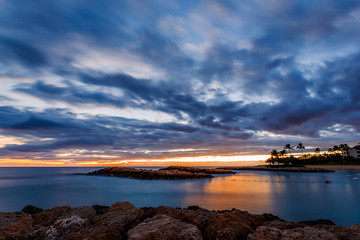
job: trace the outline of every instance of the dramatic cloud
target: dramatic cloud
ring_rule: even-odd
[[[28,1],[0,1],[0,21],[3,28],[0,32],[0,81],[2,88],[0,95],[0,135],[4,140],[0,142],[0,154],[5,159],[40,159],[67,160],[73,163],[106,155],[120,159],[144,159],[165,158],[174,156],[264,154],[289,142],[296,144],[302,141],[306,146],[327,148],[338,143],[356,144],[360,137],[360,29],[360,3],[354,0],[338,1],[283,0],[251,1],[185,1],[177,2],[155,1],[148,3],[141,1],[62,1],[57,3],[46,1],[26,2]]]

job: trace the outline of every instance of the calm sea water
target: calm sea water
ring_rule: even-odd
[[[117,201],[129,201],[138,207],[151,206],[155,207],[162,205],[176,207],[186,207],[190,205],[198,205],[204,208],[219,210],[236,208],[254,213],[271,213],[289,221],[296,221],[313,220],[321,218],[330,219],[337,224],[346,225],[360,224],[360,179],[360,171],[340,171],[333,173],[297,173],[241,171],[231,175],[221,175],[211,179],[177,180],[140,180],[124,178],[72,175],[72,173],[86,173],[100,168],[0,168],[0,211],[15,211],[20,210],[26,205],[31,204],[45,209],[61,205],[79,206],[96,204],[109,205]],[[326,179],[332,180],[332,184],[325,184]]]

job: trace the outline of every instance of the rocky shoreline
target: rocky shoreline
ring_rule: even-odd
[[[360,224],[349,227],[336,225],[329,220],[321,220],[301,222],[287,222],[271,214],[253,214],[236,209],[221,211],[208,210],[195,206],[191,206],[185,209],[167,207],[163,206],[155,208],[150,207],[144,208],[137,208],[129,202],[117,202],[109,207],[96,205],[91,207],[86,206],[72,208],[67,205],[46,210],[32,206],[27,206],[21,212],[0,213],[0,240],[76,240],[80,239],[99,240],[127,239],[132,240],[178,239],[183,240],[233,240],[237,239],[260,240],[288,240],[292,239],[333,240],[360,240]]]
[[[139,169],[127,167],[110,167],[87,173],[79,173],[75,175],[109,176],[114,177],[125,177],[138,179],[157,180],[172,180],[189,179],[210,178],[214,177],[213,174],[234,174],[233,170],[272,171],[299,172],[334,172],[334,170],[323,168],[301,167],[275,167],[263,166],[241,167],[233,167],[211,168],[199,168],[189,167],[169,166],[171,167],[164,168],[157,170],[151,170]]]
[[[162,179],[165,180],[193,179],[202,178],[211,178],[214,176],[211,174],[226,174],[235,173],[230,170],[220,169],[208,169],[185,167],[170,167],[157,170],[148,170],[131,168],[123,167],[110,167],[106,168],[84,174],[79,174],[82,175],[111,176],[114,177],[126,177],[139,179],[158,180]]]

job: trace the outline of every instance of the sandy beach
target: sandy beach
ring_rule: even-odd
[[[309,165],[306,167],[319,168],[324,168],[336,171],[341,170],[355,170],[360,171],[360,165]]]

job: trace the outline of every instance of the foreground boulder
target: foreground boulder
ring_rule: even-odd
[[[19,240],[28,239],[28,238],[33,230],[32,226],[33,222],[31,215],[27,214],[22,217],[17,221],[7,226],[0,231],[0,240]]]
[[[246,239],[249,233],[253,232],[252,228],[246,224],[243,220],[234,214],[230,212],[226,212],[217,215],[211,216],[209,220],[209,225],[206,229],[204,233],[204,239],[211,240],[231,240]]]
[[[158,215],[160,214],[169,216],[179,220],[183,222],[192,224],[200,228],[202,228],[203,227],[200,222],[195,211],[186,209],[178,209],[164,206],[160,206],[152,210],[152,214],[153,216]]]
[[[128,202],[117,202],[109,207],[101,206],[101,212],[97,213],[93,207],[57,207],[31,215],[23,212],[5,213],[0,213],[0,221],[1,225],[0,234],[0,240],[76,240],[80,239],[95,240],[131,239],[135,240],[150,239],[177,239],[185,240],[189,239],[224,240],[240,239],[257,240],[288,240],[292,239],[325,240],[360,240],[360,225],[348,226],[339,226],[328,220],[320,220],[300,222],[287,222],[269,214],[258,215],[235,209],[222,211],[207,210],[196,206],[192,206],[186,209],[173,208],[164,206],[155,208],[150,207],[140,209]]]
[[[137,208],[129,202],[115,202],[109,209],[106,213],[94,217],[93,221],[89,222],[83,228],[78,231],[68,235],[64,238],[65,240],[86,239],[99,239],[97,240],[106,239],[124,239],[127,230],[134,227],[140,223],[143,219],[144,214],[143,210]]]
[[[47,210],[41,212],[33,215],[34,224],[33,222],[33,224],[35,228],[45,227],[49,227],[50,226],[58,219],[63,216],[72,209],[71,208],[70,206],[60,206],[62,207],[57,207]]]
[[[17,221],[27,214],[23,212],[0,212],[0,230],[13,223]]]
[[[203,240],[200,230],[194,225],[187,223],[181,221],[172,217],[160,214],[146,220],[127,232],[128,240],[166,240],[170,239],[187,240]]]
[[[259,226],[254,233],[249,235],[247,239],[250,240],[280,240],[282,236],[283,232],[277,228],[264,226]]]
[[[33,240],[39,240],[44,239],[53,240],[60,239],[69,234],[77,231],[84,226],[84,225],[88,220],[92,220],[96,214],[96,210],[91,207],[84,206],[80,207],[73,208],[69,211],[68,211],[63,215],[58,218],[51,226],[47,227],[42,227],[37,230],[31,234],[30,239]]]

